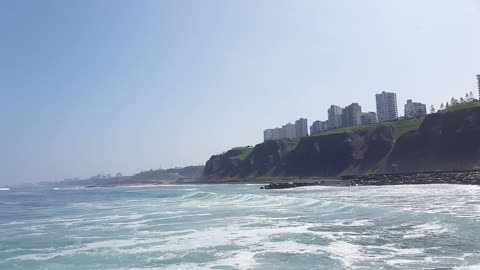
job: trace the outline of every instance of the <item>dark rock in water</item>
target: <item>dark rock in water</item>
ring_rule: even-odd
[[[272,183],[268,184],[263,187],[259,188],[262,189],[283,189],[299,187],[310,186],[317,186],[321,184],[318,182],[284,182],[282,183]]]

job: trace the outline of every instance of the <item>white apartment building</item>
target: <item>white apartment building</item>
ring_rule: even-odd
[[[351,105],[347,106],[343,109],[342,116],[342,126],[345,127],[349,127],[360,126],[361,124],[361,117],[362,113],[361,110],[361,106],[357,103],[352,103]]]
[[[296,138],[300,138],[303,137],[308,136],[308,124],[307,119],[303,118],[301,118],[295,121],[295,131]]]
[[[273,140],[274,140],[274,133],[273,129],[267,129],[263,131],[265,132],[263,134],[264,138],[264,141]]]
[[[395,120],[398,118],[398,114],[396,94],[395,93],[387,92],[383,91],[382,93],[378,94],[376,94],[376,102],[378,122],[383,122]]]
[[[363,125],[367,125],[376,124],[378,122],[377,118],[377,114],[374,112],[365,112],[367,113],[362,113],[361,118],[361,124]]]
[[[404,114],[406,119],[416,118],[426,116],[427,112],[426,105],[419,102],[413,102],[410,98],[405,105],[404,108]]]
[[[328,130],[328,121],[320,121],[316,120],[318,121],[314,121],[310,127],[310,135],[312,135],[312,134]]]
[[[342,117],[343,109],[339,106],[335,105],[331,105],[329,109],[328,110],[328,128],[331,129],[340,128],[343,126],[342,121]]]
[[[282,126],[282,130],[281,128],[282,133],[281,137],[284,138],[289,138],[291,139],[296,138],[296,128],[294,124],[289,123],[287,124]]]
[[[307,119],[301,118],[294,123],[296,124],[289,123],[284,125],[280,128],[268,129],[264,130],[263,134],[264,138],[264,141],[272,140],[289,139],[300,138],[306,136],[308,136],[308,132]]]
[[[479,101],[480,99],[480,75],[477,75],[478,85],[479,97]]]

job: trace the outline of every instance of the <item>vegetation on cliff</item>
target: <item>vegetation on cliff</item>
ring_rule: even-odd
[[[480,102],[468,102],[466,103],[461,103],[449,106],[449,107],[443,110],[439,111],[439,113],[445,113],[458,111],[466,109],[475,108],[480,107]]]
[[[424,118],[419,118],[417,119],[413,119],[401,120],[389,122],[378,124],[374,124],[362,126],[350,127],[334,129],[321,132],[311,135],[314,136],[323,136],[335,134],[348,133],[352,133],[363,134],[375,131],[376,128],[380,126],[392,127],[394,131],[394,137],[397,138],[403,134],[409,131],[418,129],[422,122]]]

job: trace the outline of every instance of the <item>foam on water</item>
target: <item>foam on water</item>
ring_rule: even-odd
[[[451,185],[375,187],[307,187],[298,189],[267,191],[252,185],[172,185],[165,186],[88,189],[34,190],[15,190],[0,194],[0,269],[330,269],[433,269],[438,268],[477,269],[480,264],[480,188]]]

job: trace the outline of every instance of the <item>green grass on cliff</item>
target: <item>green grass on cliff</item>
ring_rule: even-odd
[[[375,124],[371,125],[343,128],[334,129],[321,132],[310,135],[313,136],[322,136],[335,134],[348,133],[365,133],[372,132],[379,125],[389,126],[394,128],[395,138],[397,138],[409,131],[418,129],[422,122],[424,118],[417,118],[419,119],[397,120],[399,121],[386,122],[379,124]],[[442,114],[473,108],[480,107],[480,102],[471,102],[458,104],[451,106],[444,110],[438,112]]]
[[[396,138],[400,137],[403,134],[411,130],[418,129],[424,118],[418,118],[420,119],[398,120],[399,121],[386,122],[379,124],[374,124],[370,125],[353,127],[333,129],[311,135],[314,136],[323,136],[335,134],[348,133],[364,133],[373,132],[379,125],[391,127],[394,129],[394,134]]]
[[[423,121],[424,118],[419,118],[417,119],[401,120],[390,122],[381,123],[383,124],[381,125],[389,126],[393,127],[394,131],[394,135],[396,139],[397,138],[409,131],[418,129]]]
[[[443,113],[453,112],[462,110],[471,108],[480,107],[480,102],[467,102],[469,103],[464,103],[458,104],[451,106],[450,106],[446,109],[438,112]]]
[[[242,150],[240,154],[234,157],[233,158],[241,160],[245,160],[252,152],[254,148],[252,147],[240,147],[239,150]]]
[[[374,129],[378,125],[374,124],[373,125],[359,126],[353,127],[349,127],[333,129],[317,133],[316,133],[311,136],[322,136],[335,134],[348,133],[365,133],[370,131]]]

